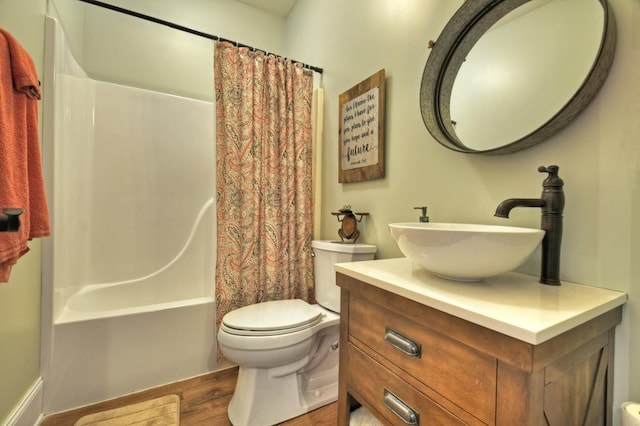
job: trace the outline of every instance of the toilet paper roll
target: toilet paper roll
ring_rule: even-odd
[[[640,403],[628,402],[624,402],[621,407],[622,411],[622,426],[640,426]]]

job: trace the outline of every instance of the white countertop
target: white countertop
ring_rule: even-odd
[[[539,344],[625,303],[627,299],[627,293],[563,281],[560,287],[540,284],[537,276],[511,272],[479,282],[460,282],[442,279],[415,265],[408,258],[399,258],[335,264],[335,271],[428,306],[504,334],[532,344]]]

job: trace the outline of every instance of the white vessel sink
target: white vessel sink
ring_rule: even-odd
[[[477,281],[513,270],[522,264],[536,249],[544,237],[544,231],[538,229],[502,226],[452,223],[394,223],[389,225],[392,236],[403,254],[421,267],[443,278],[460,281]]]

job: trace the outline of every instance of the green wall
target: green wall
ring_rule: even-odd
[[[0,424],[4,424],[12,415],[23,399],[40,376],[40,313],[41,291],[41,241],[35,240],[29,243],[31,251],[21,258],[13,270],[9,283],[0,284]],[[40,75],[42,75],[44,36],[43,16],[46,8],[46,0],[0,0],[0,27],[11,32],[32,56]]]

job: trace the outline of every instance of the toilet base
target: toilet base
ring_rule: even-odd
[[[228,411],[228,418],[234,426],[266,426],[273,425],[298,416],[338,400],[338,385],[337,381],[331,384],[316,389],[299,391],[298,385],[301,380],[295,374],[279,378],[266,378],[268,371],[256,369],[240,369],[238,375],[238,383],[234,394],[229,404]],[[264,386],[256,388],[256,382],[262,382]],[[268,397],[264,397],[264,392],[268,392]]]
[[[337,346],[338,326],[319,332],[319,348],[317,352],[293,365],[271,368],[256,368],[240,366],[235,391],[228,407],[228,418],[234,426],[270,426],[298,416],[336,401],[338,396],[338,362],[339,352]]]

